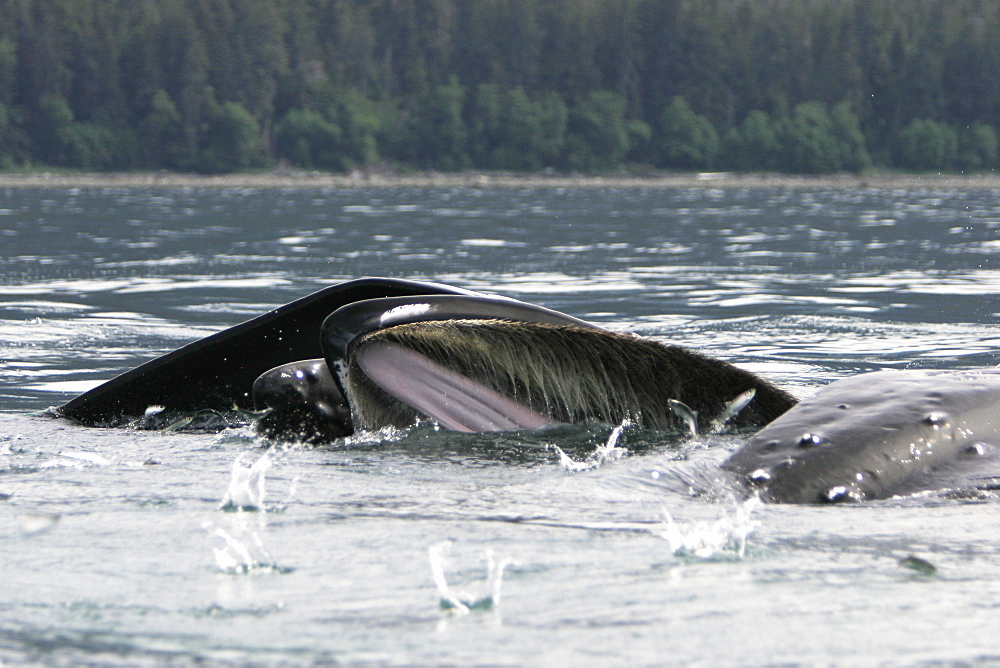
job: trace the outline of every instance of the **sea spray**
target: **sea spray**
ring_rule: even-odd
[[[249,466],[244,466],[242,455],[237,457],[233,464],[231,477],[228,488],[219,509],[230,511],[263,511],[264,507],[266,473],[271,467],[273,463],[270,449],[262,455],[259,459]]]
[[[401,428],[390,426],[381,427],[377,429],[360,429],[352,434],[344,437],[337,442],[344,447],[378,446],[388,443],[397,442],[403,439],[415,429],[419,428],[422,423],[418,421],[414,426]]]
[[[301,449],[301,444],[277,444],[269,447],[258,459],[248,466],[244,464],[244,454],[239,454],[233,463],[228,487],[219,509],[226,511],[263,511],[270,512],[283,511],[294,496],[299,479],[297,477],[291,479],[285,501],[265,506],[266,476],[284,457],[287,453]]]
[[[449,613],[464,615],[473,610],[489,610],[499,607],[503,574],[507,566],[513,562],[509,559],[496,560],[492,549],[486,550],[487,570],[487,578],[485,584],[479,587],[479,593],[454,590],[447,582],[444,571],[444,560],[453,547],[451,541],[444,541],[428,547],[428,552],[432,575],[440,596],[439,602],[441,610]]]
[[[561,465],[568,471],[577,472],[590,470],[598,468],[611,461],[616,461],[627,454],[627,449],[616,447],[625,428],[632,425],[632,421],[626,419],[612,430],[604,445],[600,446],[583,461],[575,461],[555,444],[550,445],[559,455]]]
[[[267,526],[265,499],[266,491],[266,475],[284,451],[272,447],[247,467],[241,454],[233,463],[229,485],[218,509],[232,513],[229,530],[208,523],[205,527],[211,530],[213,535],[224,540],[224,548],[213,548],[216,564],[220,571],[229,574],[241,574],[267,572],[285,573],[291,570],[277,565],[265,547],[261,534]],[[294,493],[297,480],[293,480],[289,492],[289,501]],[[281,504],[277,509],[283,509],[285,504]]]
[[[232,537],[225,529],[216,528],[214,534],[224,540],[227,546],[223,549],[213,548],[217,566],[222,571],[228,573],[246,573],[257,564],[246,544]]]
[[[732,514],[726,511],[715,521],[697,521],[678,524],[666,509],[664,509],[664,523],[658,534],[667,541],[673,554],[679,557],[692,557],[698,559],[710,559],[725,556],[741,559],[745,558],[748,536],[760,524],[750,516],[760,503],[759,497],[755,496],[741,502],[731,499],[733,506]]]

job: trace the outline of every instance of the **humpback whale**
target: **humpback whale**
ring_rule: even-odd
[[[882,372],[836,381],[799,404],[790,394],[748,371],[689,349],[607,330],[562,313],[519,301],[435,283],[369,277],[335,285],[153,359],[53,409],[54,414],[90,426],[140,425],[150,406],[168,416],[201,411],[257,411],[257,430],[268,438],[323,443],[363,429],[409,425],[425,419],[454,431],[479,432],[540,428],[562,423],[632,423],[655,430],[693,428],[697,421],[759,432],[721,464],[724,469],[771,502],[826,503],[880,499],[913,491],[958,486],[992,489],[998,479],[984,475],[1000,448],[1000,372]]]
[[[759,490],[765,501],[797,503],[833,503],[881,499],[913,492],[949,488],[993,489],[1000,480],[1000,368],[975,371],[887,371],[864,374],[835,381],[766,426],[721,466]],[[997,475],[985,475],[991,467]]]
[[[140,365],[54,409],[56,414],[93,427],[133,424],[152,407],[167,416],[200,411],[267,410],[257,423],[262,434],[318,442],[350,434],[354,429],[406,425],[429,418],[449,429],[474,432],[537,428],[551,424],[632,420],[639,425],[663,430],[684,425],[673,405],[712,420],[726,412],[728,400],[751,392],[756,398],[730,421],[735,428],[760,428],[796,403],[789,394],[749,372],[691,350],[612,332],[565,314],[525,302],[434,283],[368,277],[330,287]]]

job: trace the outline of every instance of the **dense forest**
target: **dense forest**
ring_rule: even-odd
[[[220,172],[288,164],[308,169],[351,170],[386,164],[406,169],[607,171],[621,169],[739,170],[820,173],[884,168],[923,171],[977,171],[997,168],[1000,118],[1000,1],[978,0],[0,0],[0,168],[66,167],[99,170],[157,169]]]

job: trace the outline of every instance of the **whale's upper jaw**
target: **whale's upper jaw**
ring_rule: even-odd
[[[253,384],[253,392],[255,407],[263,412],[257,421],[257,432],[268,438],[316,443],[324,443],[353,433],[350,410],[324,359],[318,358],[281,365],[262,374]]]
[[[1000,370],[974,372],[894,371],[860,375],[835,382],[767,426],[722,465],[739,475],[749,484],[760,489],[763,498],[776,502],[807,503],[831,503],[885,498],[922,489],[940,489],[954,482],[975,487],[974,477],[991,479],[989,465],[1000,469]]]

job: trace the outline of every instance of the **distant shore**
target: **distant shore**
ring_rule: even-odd
[[[0,173],[0,188],[79,187],[166,187],[341,188],[372,187],[579,188],[819,188],[900,188],[904,189],[943,188],[1000,190],[1000,174],[938,174],[916,175],[884,174],[845,174],[814,176],[775,174],[704,173],[673,173],[594,175],[532,174],[480,172],[399,174],[395,173],[369,173],[335,174],[307,171],[277,170],[272,172],[207,175],[165,172],[119,173]]]

